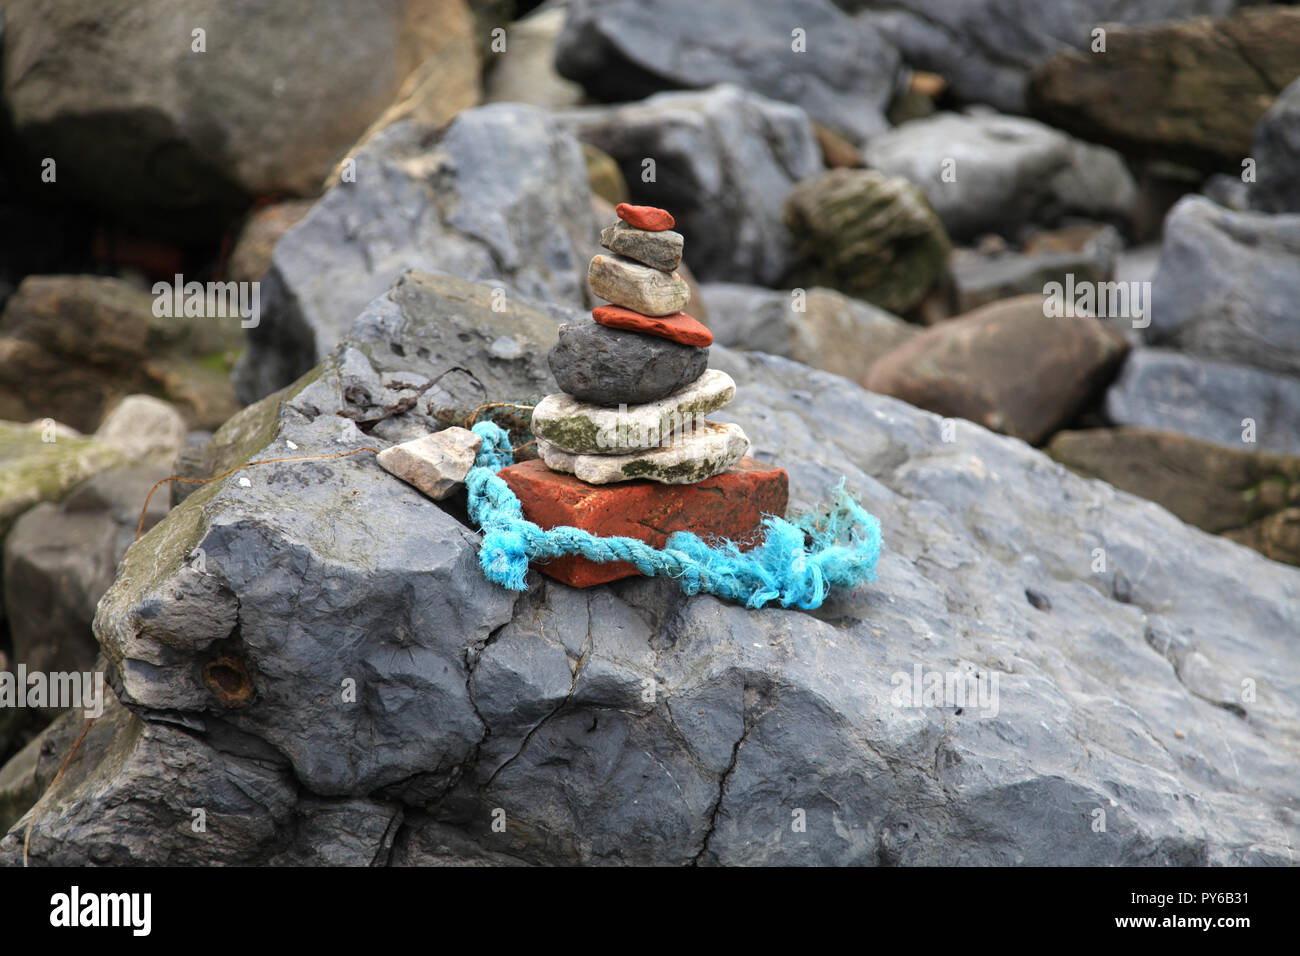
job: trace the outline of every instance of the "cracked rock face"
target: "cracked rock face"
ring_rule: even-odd
[[[589,183],[579,143],[559,129],[544,110],[520,104],[497,104],[461,112],[445,129],[406,120],[391,125],[359,149],[355,157],[355,181],[338,183],[276,244],[263,286],[263,319],[249,331],[249,350],[235,371],[236,386],[244,401],[252,401],[288,384],[322,360],[344,336],[357,314],[407,269],[436,270],[471,279],[497,279],[507,302],[515,295],[567,307],[584,306],[586,270],[593,227]]]
[[[1296,625],[1300,572],[1188,527],[1155,505],[1074,475],[1025,444],[962,422],[945,442],[940,418],[787,360],[716,349],[712,360],[739,384],[730,413],[752,439],[754,456],[789,470],[792,510],[812,508],[842,476],[882,523],[886,545],[875,584],[832,598],[819,612],[752,611],[645,577],[577,591],[532,573],[522,595],[487,584],[476,564],[476,535],[457,521],[455,498],[439,506],[377,467],[370,455],[252,469],[193,493],[132,549],[95,622],[118,696],[35,824],[32,862],[478,863],[1091,864],[1291,863],[1300,829],[1293,803],[1300,691]],[[458,332],[488,343],[503,333],[528,338],[528,352],[544,356],[554,329],[496,316],[483,296],[482,329],[401,288],[371,305],[351,336],[311,377],[250,410],[210,461],[297,454],[383,446],[454,399],[431,387],[415,406],[362,429],[344,411],[361,385],[376,399],[393,383],[430,380],[458,364],[493,383],[483,401],[513,401],[546,388],[523,363],[491,376],[486,346],[453,351]],[[966,701],[927,695],[950,674],[969,677]],[[0,860],[21,859],[22,821],[0,843]],[[184,827],[194,806],[209,810],[205,837]]]

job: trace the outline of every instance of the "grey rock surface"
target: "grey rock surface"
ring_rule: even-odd
[[[852,20],[827,0],[767,0],[758,4],[737,0],[574,0],[556,46],[556,64],[561,74],[581,83],[595,99],[612,102],[637,100],[663,90],[701,88],[727,82],[803,108],[811,117],[859,141],[888,127],[884,113],[899,83],[900,63],[897,51],[869,24]]]
[[[1108,418],[1116,424],[1171,430],[1245,451],[1261,451],[1292,455],[1300,454],[1300,381],[1247,366],[1216,361],[1158,348],[1140,348],[1131,353],[1116,380],[1106,392],[1105,409]],[[1242,441],[1250,425],[1253,421],[1254,442]]]
[[[404,120],[379,133],[356,153],[355,182],[340,181],[276,244],[262,290],[263,320],[249,332],[249,347],[234,375],[241,398],[248,403],[288,384],[315,365],[338,343],[360,310],[408,268],[434,270],[470,279],[498,278],[505,299],[517,294],[539,302],[579,308],[586,303],[585,272],[593,227],[588,178],[579,144],[539,108],[516,104],[496,104],[463,112],[443,130]]]
[[[362,456],[253,470],[251,488],[228,479],[190,496],[132,550],[95,623],[123,709],[99,723],[32,830],[33,864],[103,862],[568,862],[688,864],[1289,864],[1300,836],[1292,771],[1300,754],[1299,571],[1183,525],[1159,507],[1070,473],[1022,443],[961,422],[948,442],[936,417],[785,359],[715,350],[714,359],[740,386],[730,414],[753,440],[753,455],[789,470],[793,509],[814,507],[842,476],[883,524],[886,545],[876,583],[834,597],[819,611],[749,610],[648,578],[576,591],[534,574],[523,595],[489,585],[478,570],[475,533]],[[379,393],[390,378],[439,375],[463,356],[418,354],[416,343],[475,329],[386,296],[369,307],[352,335],[310,380],[250,410],[262,425],[232,456],[349,449],[379,441],[339,414],[350,382]],[[909,701],[912,684],[951,674],[983,682],[984,700]],[[517,400],[537,384],[526,374],[488,390],[488,400]],[[5,863],[21,858],[22,820],[0,843]],[[190,832],[190,807],[208,808],[208,834]],[[203,574],[184,561],[197,545],[208,554]]]
[[[910,121],[872,138],[862,152],[868,165],[892,175],[904,176],[922,189],[950,235],[960,240],[991,232],[1010,236],[1027,223],[1050,225],[1070,214],[1121,221],[1130,219],[1138,190],[1119,153],[1078,140],[1035,120],[976,109],[966,113],[941,113]]]
[[[1256,163],[1256,181],[1248,186],[1246,193],[1250,206],[1261,211],[1277,213],[1300,213],[1300,178],[1296,175],[1300,167],[1300,78],[1288,85],[1277,97],[1272,106],[1256,126],[1252,155]]]
[[[1244,364],[1293,376],[1300,375],[1300,322],[1296,305],[1300,300],[1300,214],[1271,215],[1227,210],[1202,197],[1192,195],[1178,202],[1166,218],[1160,262],[1152,283],[1152,318],[1147,340],[1208,358]]]
[[[683,345],[657,336],[606,327],[591,321],[562,325],[557,344],[550,350],[547,361],[561,390],[585,402],[609,406],[642,404],[664,398],[697,380],[708,366],[709,349]]]
[[[1202,15],[1225,15],[1236,6],[1236,0],[1145,0],[1140,4],[1121,0],[1055,0],[1049,4],[1032,0],[967,0],[958,4],[948,0],[835,0],[846,11],[861,11],[859,18],[876,27],[900,48],[908,65],[944,75],[954,95],[962,101],[989,104],[1005,112],[1024,113],[1028,80],[1033,69],[1064,48],[1088,50],[1093,40],[1093,28],[1115,23],[1135,24]]]
[[[589,107],[557,113],[557,121],[618,161],[634,202],[669,209],[688,244],[686,260],[700,280],[776,284],[793,263],[789,239],[781,220],[782,202],[794,184],[818,173],[825,167],[810,120],[801,109],[726,84],[703,92],[669,92],[623,106]]]

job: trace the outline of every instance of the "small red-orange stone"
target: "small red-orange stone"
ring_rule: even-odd
[[[784,515],[788,500],[788,477],[785,471],[746,457],[729,471],[693,485],[669,485],[643,480],[593,486],[571,475],[549,471],[539,458],[503,468],[499,473],[520,500],[524,516],[544,529],[560,526],[577,527],[602,536],[622,536],[635,538],[662,549],[672,531],[690,531],[705,538],[727,537],[746,549],[760,542],[763,514]],[[535,565],[540,572],[573,587],[586,587],[639,574],[635,566],[625,562],[596,563],[578,556],[567,556]]]
[[[651,317],[620,306],[608,305],[593,309],[593,317],[597,323],[610,328],[639,332],[670,340],[687,346],[708,347],[713,343],[713,335],[709,329],[693,317],[683,312],[678,312],[664,317]]]
[[[676,223],[673,216],[665,210],[657,207],[632,205],[627,203],[619,203],[615,210],[619,218],[633,227],[650,231],[662,231],[672,229]]]

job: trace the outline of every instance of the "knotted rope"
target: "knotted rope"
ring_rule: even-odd
[[[643,575],[673,577],[686,594],[705,592],[757,609],[774,602],[783,607],[818,608],[833,587],[852,588],[873,580],[881,546],[880,523],[845,491],[843,480],[836,489],[834,505],[828,515],[807,515],[788,520],[768,514],[763,520],[764,541],[748,552],[725,540],[712,547],[690,531],[675,532],[662,550],[630,537],[600,537],[578,528],[562,526],[544,530],[524,517],[519,499],[496,472],[514,462],[507,433],[495,424],[484,420],[472,428],[484,441],[466,481],[470,518],[484,531],[478,561],[489,580],[513,590],[526,590],[526,573],[530,563],[575,554],[596,562],[624,561],[633,564]]]

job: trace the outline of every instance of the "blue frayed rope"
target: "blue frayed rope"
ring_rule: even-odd
[[[629,537],[601,537],[577,528],[561,526],[545,530],[524,518],[520,501],[497,472],[514,462],[508,436],[497,424],[483,420],[472,427],[484,441],[467,479],[469,516],[484,532],[478,560],[488,579],[513,590],[526,590],[526,573],[530,563],[575,554],[596,562],[624,561],[635,565],[644,575],[673,577],[686,594],[707,592],[757,609],[775,601],[782,607],[819,608],[832,587],[851,588],[873,580],[882,542],[879,522],[847,493],[841,480],[830,515],[806,515],[791,521],[770,514],[763,519],[764,542],[746,552],[729,540],[712,547],[689,531],[674,532],[662,551]]]

